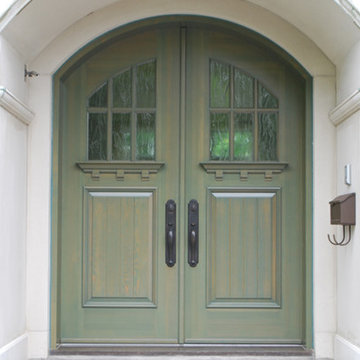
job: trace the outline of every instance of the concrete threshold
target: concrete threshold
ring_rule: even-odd
[[[51,355],[47,360],[196,360],[262,360],[314,360],[314,356],[285,356],[281,355],[275,356],[268,356],[256,355],[252,356],[240,355],[242,356],[236,355],[208,356],[173,355],[163,356],[152,355],[144,356],[132,356],[122,355],[118,356],[108,355],[88,355],[90,356],[82,355]]]
[[[266,345],[262,346],[248,346],[244,345],[238,346],[224,346],[220,345],[216,346],[123,346],[116,347],[112,346],[86,346],[62,345],[57,350],[52,352],[48,360],[147,360],[168,360],[172,359],[179,360],[223,360],[223,359],[236,360],[314,360],[313,351],[300,346],[270,346]]]

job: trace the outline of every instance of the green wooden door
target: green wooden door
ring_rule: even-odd
[[[302,343],[304,338],[304,279],[303,254],[304,232],[303,170],[304,162],[304,89],[302,80],[264,49],[234,35],[192,28],[188,32],[187,60],[186,109],[186,202],[195,199],[199,202],[199,266],[185,268],[185,341],[193,343],[257,343]]]
[[[60,282],[58,342],[66,343],[302,343],[304,339],[303,215],[304,117],[304,85],[299,77],[266,50],[238,35],[190,25],[186,28],[173,25],[132,34],[106,44],[61,78],[59,140],[59,196]],[[177,203],[177,264],[171,268],[165,264],[165,204],[169,198]],[[199,203],[199,262],[195,267],[188,264],[188,237],[187,206],[192,198]]]
[[[60,149],[61,166],[60,203],[61,247],[60,342],[65,343],[118,343],[161,343],[178,342],[178,267],[169,268],[164,261],[164,203],[171,198],[178,202],[178,144],[179,70],[178,30],[170,28],[166,31],[151,30],[115,41],[98,51],[62,80],[62,89]]]

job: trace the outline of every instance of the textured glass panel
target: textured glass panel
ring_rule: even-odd
[[[254,79],[244,73],[238,69],[234,69],[234,108],[254,108]]]
[[[113,79],[113,106],[115,107],[128,108],[132,106],[132,82],[131,69],[120,74]]]
[[[107,113],[90,113],[88,120],[88,160],[106,160],[107,156]]]
[[[277,125],[278,113],[258,113],[259,120],[258,135],[258,146],[259,160],[264,160],[273,161],[277,160]]]
[[[234,117],[234,160],[247,161],[253,161],[253,146],[254,142],[253,125],[253,121],[254,117],[253,113],[237,113]]]
[[[274,96],[264,87],[259,83],[258,84],[258,106],[261,108],[278,108],[278,99]]]
[[[211,113],[210,116],[210,160],[229,160],[229,136],[230,132],[229,129],[229,125],[230,115],[227,113]]]
[[[155,160],[155,113],[137,113],[136,134],[136,160]]]
[[[136,106],[140,108],[154,108],[156,105],[156,62],[154,61],[149,63],[148,63],[137,66],[136,73]]]
[[[225,108],[230,107],[230,66],[222,63],[211,60],[210,63],[210,106],[213,108]]]
[[[89,107],[107,107],[108,95],[108,84],[106,83],[103,85],[98,89],[96,91],[89,99]]]
[[[131,156],[131,113],[117,113],[113,114],[112,133],[112,160],[130,160]]]

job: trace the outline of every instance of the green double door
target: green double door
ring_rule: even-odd
[[[152,28],[110,41],[89,56],[62,77],[60,85],[58,234],[59,240],[59,271],[58,342],[67,343],[304,343],[304,178],[304,85],[300,77],[268,50],[255,41],[234,33],[198,26]],[[172,198],[176,205],[175,219],[167,221],[165,204]],[[166,262],[166,252],[170,247],[176,245],[176,264],[170,267]],[[189,264],[189,252],[198,262]],[[191,200],[197,201],[195,206],[188,205]],[[190,210],[196,215],[188,220]],[[174,230],[170,235],[168,225]]]

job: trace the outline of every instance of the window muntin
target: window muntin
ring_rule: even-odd
[[[155,145],[156,123],[156,60],[151,60],[123,70],[108,80],[95,90],[88,98],[87,108],[88,112],[88,160],[114,160],[118,161],[155,160],[156,152]]]
[[[209,111],[210,127],[210,160],[229,161],[278,161],[277,147],[279,107],[279,101],[261,82],[237,67],[210,58],[210,107]]]

